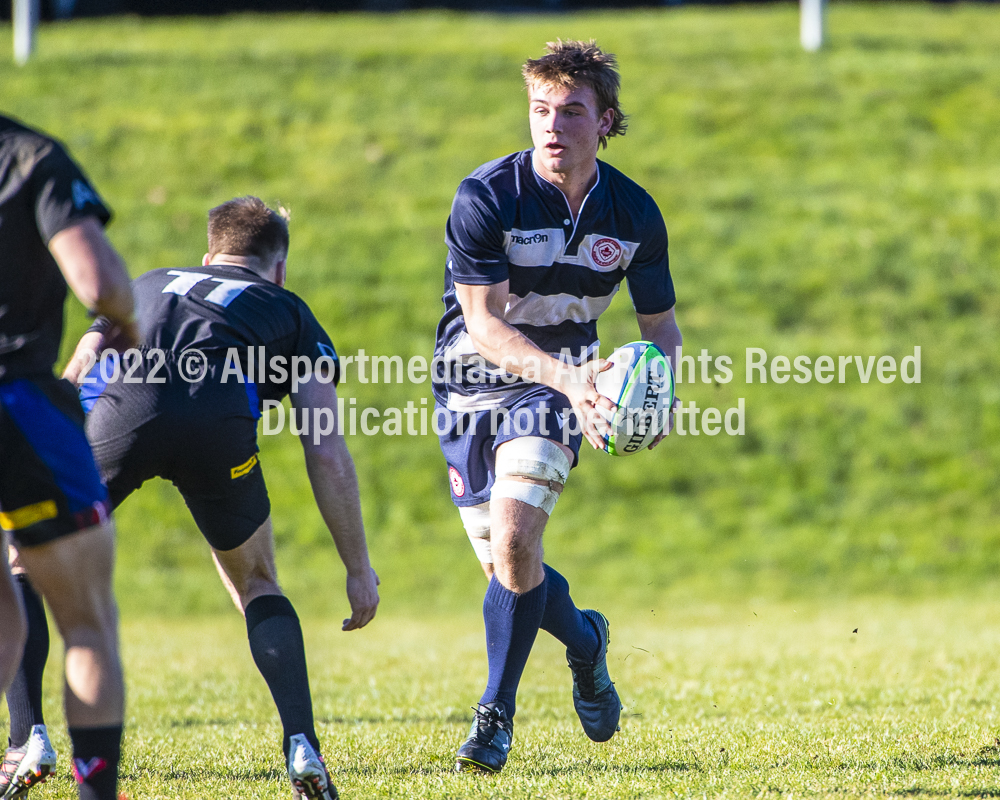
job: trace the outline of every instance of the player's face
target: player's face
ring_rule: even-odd
[[[613,121],[613,111],[609,109],[599,114],[595,93],[591,87],[569,88],[534,83],[529,89],[529,119],[532,138],[535,149],[535,163],[546,178],[567,178],[579,173],[581,178],[589,178],[594,168],[600,137],[607,134]]]

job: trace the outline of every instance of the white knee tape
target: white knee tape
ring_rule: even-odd
[[[479,560],[484,563],[493,563],[490,541],[490,503],[486,502],[478,505],[467,507],[459,507],[459,512],[468,536]]]
[[[497,477],[515,476],[565,484],[568,479],[571,465],[563,450],[555,443],[548,439],[540,437],[521,437],[505,443],[498,451],[495,473]]]
[[[491,499],[508,498],[518,500],[532,506],[543,509],[550,516],[560,495],[548,487],[548,486],[510,479],[497,479],[491,491]]]
[[[564,485],[569,476],[570,462],[560,447],[550,440],[540,437],[522,437],[506,443],[499,450],[496,465],[496,480],[491,492],[491,497],[515,499],[543,510],[551,515],[560,494],[552,488],[551,483]],[[545,483],[535,483],[530,481],[542,481]]]

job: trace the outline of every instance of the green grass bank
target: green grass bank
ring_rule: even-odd
[[[655,452],[621,460],[585,452],[548,527],[547,553],[590,600],[642,606],[671,599],[946,594],[993,587],[1000,564],[1000,410],[998,324],[1000,317],[1000,72],[1000,10],[989,6],[837,3],[829,10],[830,47],[812,56],[800,50],[795,6],[689,8],[563,16],[493,16],[440,13],[80,21],[42,26],[36,59],[20,70],[10,65],[10,28],[0,28],[0,108],[66,140],[118,215],[109,233],[133,271],[200,264],[207,208],[238,194],[253,193],[293,211],[289,285],[312,305],[342,354],[431,356],[444,263],[443,229],[456,183],[481,162],[530,145],[518,65],[554,37],[596,38],[620,58],[630,130],[602,155],[650,190],[667,219],[680,322],[689,354],[731,357],[732,380],[688,381],[678,389],[684,400],[725,411],[744,399],[746,433],[673,437]],[[374,562],[383,579],[384,613],[478,606],[482,580],[452,504],[434,436],[352,436]],[[119,590],[125,615],[213,612],[228,605],[197,532],[171,486],[152,484],[121,508]],[[315,613],[342,606],[343,574],[312,503],[298,445],[288,433],[261,438],[284,580],[298,607]],[[921,347],[921,383],[862,381],[852,366],[844,383],[746,382],[746,348],[760,348],[770,357],[910,356]],[[429,396],[429,383],[361,383],[352,371],[340,392],[361,407],[400,408]],[[601,322],[606,348],[637,338],[634,318],[624,291]],[[76,305],[68,315],[69,340],[85,327]]]

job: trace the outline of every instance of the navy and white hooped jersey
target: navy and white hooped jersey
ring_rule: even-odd
[[[565,194],[533,170],[531,149],[484,164],[461,183],[454,199],[445,239],[449,249],[444,294],[445,312],[438,326],[435,353],[434,395],[439,402],[457,412],[501,407],[527,386],[525,382],[485,361],[474,348],[455,291],[455,284],[492,285],[509,280],[509,294],[504,319],[546,353],[566,356],[577,365],[592,358],[598,349],[597,320],[626,279],[635,310],[642,314],[661,314],[674,306],[675,295],[668,262],[667,232],[660,211],[648,193],[614,167],[598,160],[598,180],[587,196],[574,223]]]

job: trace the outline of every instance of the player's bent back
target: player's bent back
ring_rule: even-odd
[[[304,302],[291,292],[243,267],[210,265],[191,269],[165,269],[148,272],[133,281],[139,324],[146,346],[121,354],[106,350],[81,381],[81,396],[88,415],[86,429],[115,507],[149,478],[158,476],[172,481],[182,493],[204,535],[216,549],[228,550],[245,542],[269,515],[270,507],[257,453],[256,429],[263,400],[280,400],[291,392],[294,380],[337,380],[336,354],[330,339]],[[109,327],[99,322],[91,330],[102,331]],[[288,368],[294,363],[299,371],[294,374]]]

